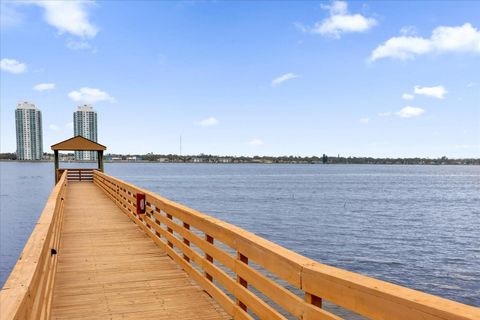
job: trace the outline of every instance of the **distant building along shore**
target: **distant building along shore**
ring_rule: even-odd
[[[105,154],[105,162],[118,163],[170,163],[221,164],[300,164],[323,164],[321,158],[315,157],[272,157],[266,156],[242,157],[225,157],[209,155],[186,156],[172,155],[162,155],[154,160],[148,155],[131,155]],[[456,159],[450,159],[445,157],[437,158],[375,158],[353,157],[333,157],[328,159],[327,165],[358,164],[383,165],[480,165],[480,158]],[[14,153],[0,153],[0,161],[19,160]],[[72,162],[76,161],[73,153],[60,153],[60,161]],[[54,155],[50,153],[44,153],[43,161],[53,161]],[[94,162],[94,160],[89,161]]]
[[[15,111],[16,131],[16,140],[17,148],[16,152],[18,160],[41,160],[43,155],[43,143],[42,120],[41,111],[32,103],[25,101],[19,102]]]
[[[207,155],[185,156],[176,155],[172,154],[168,155],[157,155],[153,158],[151,154],[143,155],[133,155],[105,154],[105,162],[120,163],[130,163],[134,162],[141,163],[191,163],[200,164],[204,163],[223,164],[240,164],[244,163],[257,164],[323,164],[322,157],[299,157],[289,156],[281,157],[259,156],[248,157],[246,156],[223,156]],[[480,158],[450,159],[445,157],[437,158],[382,158],[360,157],[329,157],[326,164],[330,165],[355,164],[386,165],[480,165]],[[75,157],[73,153],[64,153],[60,155],[60,161],[75,162]],[[17,160],[15,153],[0,153],[0,160]],[[53,154],[44,153],[44,161],[53,161]]]
[[[73,114],[74,132],[74,136],[81,136],[97,143],[97,114],[90,105],[84,105],[79,107]],[[96,160],[97,158],[96,152],[88,151],[75,151],[75,160]]]
[[[17,148],[15,153],[4,153],[0,154],[0,160],[26,160],[30,161],[47,160],[51,160],[52,156],[43,152],[42,114],[35,104],[27,101],[22,101],[17,104],[15,112],[16,136],[16,144]],[[82,136],[97,143],[97,114],[91,105],[81,105],[73,114],[73,136]],[[73,154],[60,155],[61,161],[86,160],[97,160],[97,156],[96,152],[86,151],[77,151]]]

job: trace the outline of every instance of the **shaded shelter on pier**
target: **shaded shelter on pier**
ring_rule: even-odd
[[[60,176],[59,171],[62,169],[59,169],[59,151],[97,151],[98,170],[102,172],[104,171],[103,156],[103,151],[106,150],[106,146],[105,146],[81,136],[76,136],[58,143],[51,146],[51,148],[54,152],[55,160],[54,159],[55,167],[55,184],[59,179]]]

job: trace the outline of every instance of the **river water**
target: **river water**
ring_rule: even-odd
[[[372,165],[272,165],[250,164],[184,164],[106,163],[106,173],[153,191],[171,199],[241,227],[317,261],[472,305],[480,306],[480,166],[394,166]],[[53,163],[0,162],[1,185],[0,244],[0,283],[3,284],[22,250],[53,186]],[[86,164],[61,164],[65,166],[78,167]]]

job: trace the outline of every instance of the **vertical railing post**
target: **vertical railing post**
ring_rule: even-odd
[[[239,263],[244,263],[248,265],[248,257],[245,256],[238,251],[237,252],[237,260],[241,262]],[[246,280],[242,278],[237,274],[237,282],[242,286],[246,288],[248,288],[248,284]],[[237,298],[237,304],[242,310],[247,311],[247,306],[241,301]]]
[[[102,172],[104,172],[103,156],[103,152],[102,150],[98,150],[97,153],[97,158],[98,170]]]
[[[214,243],[214,238],[211,236],[207,234],[205,234],[205,240],[209,243],[213,245]],[[205,257],[207,260],[208,261],[213,264],[213,257],[211,256],[207,253],[205,253]],[[213,281],[213,277],[205,271],[204,270],[204,274],[208,281]]]
[[[58,150],[54,150],[54,163],[55,173],[54,171],[55,177],[55,184],[57,183],[60,178],[58,173],[59,169],[59,152]]]
[[[117,193],[116,198],[116,200],[119,205],[121,201],[120,200],[120,195],[119,186],[118,184],[114,184],[116,185],[116,195]]]
[[[187,245],[188,246],[190,246],[190,241],[184,237],[183,238],[183,243]],[[183,223],[183,227],[188,230],[190,230],[190,225],[184,222]],[[184,253],[183,254],[183,258],[188,262],[190,261],[189,257]]]
[[[316,306],[320,308],[322,308],[322,298],[319,297],[315,295],[311,294],[307,292],[305,294],[305,300],[306,302]]]
[[[173,229],[171,229],[171,228],[167,226],[167,231],[173,235]],[[169,219],[173,221],[173,216],[167,213],[166,216]],[[167,240],[168,246],[172,248],[173,248],[173,243],[171,243],[171,242]]]
[[[156,219],[155,214],[152,215],[155,217],[155,222],[159,227],[161,224],[161,222],[160,221]],[[155,233],[157,237],[161,238],[161,234],[156,230],[155,229]],[[160,211],[155,205],[155,210],[152,211],[158,211],[156,212],[160,213]]]

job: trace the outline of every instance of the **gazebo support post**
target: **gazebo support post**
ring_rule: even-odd
[[[103,151],[99,150],[97,152],[98,163],[98,167],[99,171],[104,172],[103,155]]]
[[[58,150],[54,150],[54,162],[55,172],[54,171],[55,178],[55,185],[58,181],[58,177],[59,163],[59,152]]]

